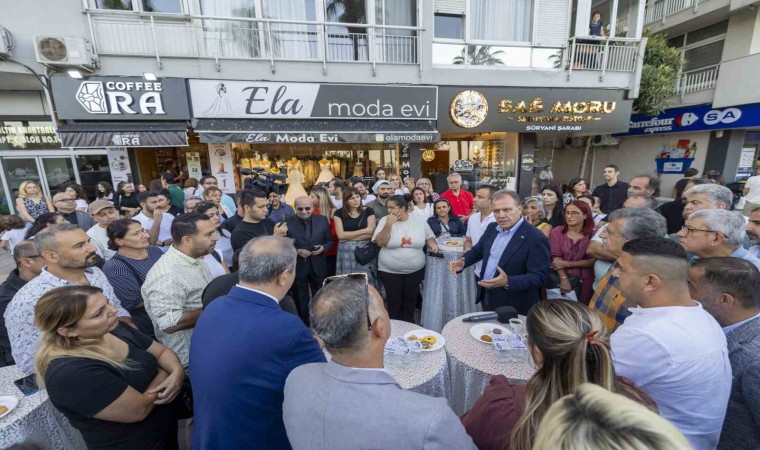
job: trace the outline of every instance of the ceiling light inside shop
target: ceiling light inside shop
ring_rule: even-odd
[[[156,75],[154,73],[150,72],[147,72],[143,74],[144,79],[147,81],[156,81],[157,79]]]
[[[68,74],[71,78],[78,79],[82,79],[83,77],[82,73],[77,70],[70,70],[69,69]]]

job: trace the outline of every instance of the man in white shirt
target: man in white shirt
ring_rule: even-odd
[[[491,196],[499,189],[490,185],[483,185],[478,188],[475,195],[474,204],[476,211],[468,218],[467,229],[463,251],[466,252],[476,245],[485,231],[488,224],[495,222],[491,207]],[[480,274],[482,261],[478,261],[475,265],[475,270],[476,278]]]
[[[632,239],[624,245],[613,272],[622,295],[635,305],[625,323],[612,334],[611,339],[614,366],[617,374],[630,379],[654,400],[662,416],[674,424],[697,450],[715,449],[719,439],[731,390],[732,376],[725,334],[713,317],[690,297],[687,281],[688,261],[685,249],[670,239],[658,237]]]
[[[172,214],[162,212],[159,208],[159,201],[158,194],[152,191],[149,191],[138,194],[138,201],[142,209],[141,213],[133,218],[141,223],[143,227],[149,234],[149,244],[162,247],[165,252],[173,242],[171,232],[171,227],[174,217]]]
[[[114,256],[116,252],[108,248],[108,239],[106,231],[108,225],[119,217],[115,207],[109,201],[101,199],[93,202],[89,207],[89,211],[96,224],[87,231],[87,235],[91,238],[91,242],[96,248],[98,254],[106,260],[110,260]]]

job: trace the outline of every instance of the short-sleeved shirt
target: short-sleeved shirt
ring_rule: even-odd
[[[593,196],[596,196],[600,198],[600,208],[603,213],[608,214],[616,209],[620,209],[627,198],[628,183],[619,181],[611,187],[605,183],[596,187],[593,192]]]
[[[335,217],[340,218],[343,226],[343,230],[347,232],[351,232],[360,230],[366,228],[368,223],[368,218],[376,215],[373,209],[369,207],[365,207],[364,211],[356,218],[352,217],[347,214],[341,209],[335,212]]]
[[[24,239],[27,232],[31,224],[27,223],[28,226],[23,228],[17,229],[12,229],[4,232],[0,238],[0,240],[4,241],[8,241],[9,245],[9,252],[12,256],[15,246]]]
[[[406,221],[397,221],[392,226],[389,243],[381,249],[378,259],[378,271],[400,274],[406,274],[415,272],[423,268],[426,262],[426,256],[423,250],[427,239],[436,238],[426,220],[411,213]],[[383,217],[379,222],[375,230],[372,240],[376,241],[379,234],[383,229],[387,221],[387,217]]]
[[[171,449],[170,442],[176,438],[176,421],[170,405],[156,405],[143,421],[132,423],[122,423],[98,419],[93,417],[114,402],[130,387],[141,393],[145,391],[157,373],[158,365],[156,358],[147,351],[153,341],[146,335],[124,324],[120,324],[110,333],[128,344],[129,349],[128,356],[129,368],[122,369],[105,362],[85,357],[60,357],[52,360],[45,374],[45,386],[52,404],[66,416],[73,426],[80,430],[89,450],[118,449],[122,450]]]
[[[461,189],[458,195],[455,195],[450,189],[439,196],[447,200],[448,200],[451,205],[451,209],[454,214],[458,216],[469,216],[474,208],[474,198],[471,192]]]
[[[257,237],[273,235],[275,224],[268,220],[263,220],[263,221],[256,223],[241,221],[234,229],[231,236],[231,244],[233,251],[236,251],[244,246],[249,241]]]
[[[86,231],[91,240],[91,242],[96,248],[99,255],[103,257],[106,261],[111,259],[115,254],[116,252],[108,248],[108,239],[106,231],[106,228],[101,227],[100,224],[96,224],[88,230]]]
[[[387,199],[385,205],[382,204],[377,199],[365,204],[365,205],[373,210],[377,219],[379,220],[388,215],[387,204]]]
[[[279,208],[271,210],[267,218],[269,221],[276,223],[285,218],[291,216],[295,214],[295,212],[291,206],[285,203],[281,203]]]
[[[182,188],[176,185],[171,184],[168,189],[170,197],[170,202],[172,206],[179,208],[184,208],[185,193]]]
[[[163,217],[160,226],[158,237],[158,241],[167,241],[172,239],[171,232],[171,227],[174,217],[171,213],[163,213]],[[148,231],[153,227],[155,220],[146,216],[143,211],[136,215],[133,219],[140,222],[144,229]]]

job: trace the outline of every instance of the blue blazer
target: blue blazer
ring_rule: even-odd
[[[271,297],[235,285],[229,294],[214,301],[204,310],[195,327],[191,343],[189,372],[193,389],[194,407],[194,431],[192,441],[192,450],[233,449],[291,449],[282,418],[285,381],[292,370],[303,364],[326,361],[324,354],[310,331],[298,317],[282,310]]]
[[[450,218],[448,223],[449,231],[452,237],[464,237],[466,233],[466,228],[463,222],[457,217],[453,217],[455,218]],[[431,229],[434,233],[436,237],[439,237],[443,231],[442,224],[437,216],[434,216],[427,219],[427,222]]]
[[[510,306],[515,307],[519,314],[525,315],[531,307],[540,300],[541,290],[547,283],[550,271],[550,247],[548,238],[540,231],[526,221],[522,222],[499,259],[498,265],[508,276],[508,288],[479,289],[477,303],[487,296],[488,300],[488,308],[492,310],[499,306]],[[483,261],[480,276],[481,280],[485,273],[491,247],[497,235],[497,223],[490,223],[477,244],[464,255],[465,267],[472,265],[479,261]]]

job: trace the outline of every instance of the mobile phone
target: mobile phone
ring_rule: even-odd
[[[444,255],[440,253],[436,253],[431,251],[428,251],[427,254],[429,256],[439,258],[444,258]]]
[[[278,226],[282,226],[286,221],[287,220],[287,216],[283,216],[279,221],[277,224]]]
[[[315,245],[312,247],[312,251],[314,251],[319,250],[317,249],[321,246],[317,245]]]
[[[20,379],[14,381],[14,383],[25,396],[29,396],[39,391],[39,388],[36,381],[36,374],[32,374],[27,376]]]

